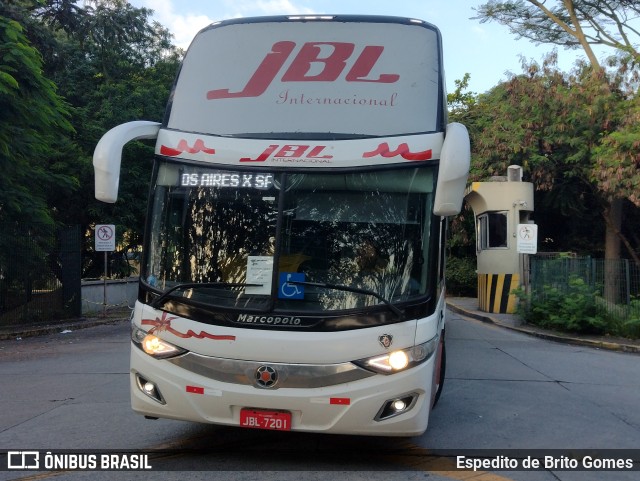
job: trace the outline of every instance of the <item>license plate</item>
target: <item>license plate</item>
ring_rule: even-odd
[[[291,430],[291,412],[277,411],[246,409],[246,408],[241,410],[240,415],[240,426],[250,428],[271,430],[286,431]]]

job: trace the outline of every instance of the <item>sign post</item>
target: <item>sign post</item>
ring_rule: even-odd
[[[103,301],[103,316],[106,316],[106,310],[107,270],[107,253],[110,252],[115,251],[115,225],[111,224],[97,224],[95,227],[95,252],[104,252],[104,278]]]

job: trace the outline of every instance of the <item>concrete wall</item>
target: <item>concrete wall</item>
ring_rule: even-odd
[[[105,295],[105,283],[103,280],[87,281],[82,281],[82,316],[94,313],[102,312],[106,305],[106,309],[112,309],[118,307],[128,307],[133,308],[138,292],[138,277],[131,277],[131,278],[116,280],[106,280],[106,298]]]

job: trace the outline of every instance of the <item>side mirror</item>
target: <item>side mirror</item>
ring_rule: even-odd
[[[104,202],[113,203],[117,201],[122,152],[124,145],[132,140],[157,138],[158,133],[161,123],[145,121],[132,121],[114,127],[102,136],[94,151],[93,160],[95,183],[95,198]]]
[[[470,167],[470,142],[468,132],[465,126],[459,123],[451,123],[447,127],[441,155],[434,204],[434,214],[443,217],[455,215],[461,211],[463,199]]]

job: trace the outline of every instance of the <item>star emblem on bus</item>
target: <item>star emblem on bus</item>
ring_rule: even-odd
[[[257,387],[266,388],[273,388],[277,384],[279,377],[277,371],[273,367],[264,365],[258,368],[255,373],[255,379]]]

